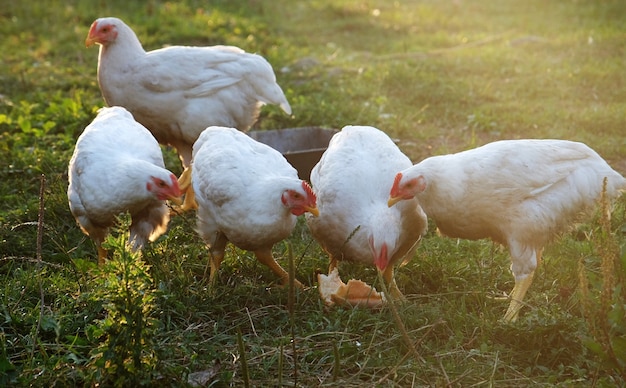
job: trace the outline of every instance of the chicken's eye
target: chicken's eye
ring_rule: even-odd
[[[409,179],[404,185],[404,189],[411,191],[417,189],[415,188],[419,187],[419,183],[418,179]]]
[[[162,188],[163,188],[167,187],[167,183],[163,180],[155,178],[153,178],[153,180],[157,187]]]

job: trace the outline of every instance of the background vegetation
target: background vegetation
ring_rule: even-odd
[[[276,246],[275,254],[286,268],[291,257],[297,277],[310,288],[294,294],[275,285],[276,278],[247,252],[230,248],[214,295],[207,291],[207,250],[195,233],[193,213],[173,220],[169,233],[150,246],[140,258],[123,250],[127,218],[109,242],[116,259],[104,268],[97,268],[95,247],[78,229],[67,207],[67,165],[76,139],[103,103],[96,82],[97,49],[85,49],[83,42],[94,18],[117,15],[133,27],[147,50],[173,44],[199,45],[230,44],[264,55],[273,65],[295,113],[289,118],[274,107],[265,107],[258,129],[316,126],[339,128],[348,124],[374,125],[398,140],[402,149],[416,162],[429,155],[459,151],[495,140],[534,137],[585,141],[621,172],[626,173],[626,71],[626,3],[620,0],[372,1],[327,0],[105,1],[5,1],[0,9],[0,262],[0,386],[153,385],[238,386],[590,386],[624,385],[626,378],[624,215],[625,201],[619,202],[610,221],[598,216],[548,248],[517,324],[501,323],[507,302],[498,299],[513,287],[507,252],[488,241],[460,241],[438,237],[433,226],[411,263],[398,270],[397,281],[410,302],[398,307],[398,314],[413,343],[404,340],[390,310],[326,309],[318,298],[315,271],[327,269],[327,258],[301,223],[289,240]],[[343,263],[340,268],[343,279],[360,278],[380,288],[374,269]],[[178,174],[181,167],[172,151],[164,148],[170,168]]]

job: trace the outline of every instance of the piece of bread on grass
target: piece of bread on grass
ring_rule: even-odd
[[[368,285],[364,281],[353,279],[349,280],[346,285],[340,278],[336,267],[329,275],[318,274],[318,288],[322,299],[329,307],[335,304],[342,305],[346,305],[354,307],[361,306],[372,308],[377,308],[382,306],[385,302],[384,294],[376,291],[376,289]]]

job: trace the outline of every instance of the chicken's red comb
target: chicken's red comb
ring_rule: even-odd
[[[91,24],[88,34],[90,34],[94,31],[96,30],[98,24],[98,20],[96,20]]]
[[[302,186],[308,197],[313,199],[313,202],[315,205],[316,201],[316,196],[311,186],[307,182],[303,180],[302,182]]]
[[[393,197],[397,197],[399,194],[399,184],[403,176],[401,172],[399,172],[395,177],[393,185],[390,192],[390,196]]]

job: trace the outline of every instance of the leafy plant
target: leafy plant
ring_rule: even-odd
[[[106,262],[101,271],[102,278],[100,288],[92,297],[104,300],[105,317],[94,326],[91,335],[94,339],[103,339],[92,352],[92,359],[89,366],[94,383],[123,387],[149,384],[155,377],[155,370],[158,360],[153,341],[158,321],[154,316],[156,292],[153,288],[148,266],[141,259],[137,253],[128,252],[122,238],[115,239],[108,238],[106,248],[115,250],[115,258]]]
[[[594,261],[600,261],[599,270],[588,269],[584,261],[580,261],[580,290],[583,314],[589,330],[589,335],[585,335],[584,342],[587,347],[602,360],[605,368],[614,371],[614,378],[621,381],[620,385],[626,383],[626,241],[620,238],[625,231],[623,224],[616,230],[611,221],[610,203],[606,196],[606,178],[605,180],[597,218],[598,225],[590,234],[590,239],[593,247]]]

